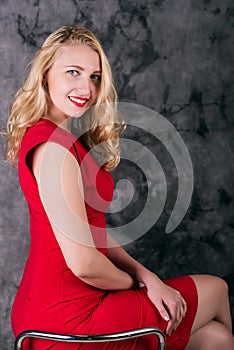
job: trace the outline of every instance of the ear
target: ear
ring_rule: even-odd
[[[48,86],[46,73],[43,77],[42,84],[43,88],[47,91],[48,91]]]

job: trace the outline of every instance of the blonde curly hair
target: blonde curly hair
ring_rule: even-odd
[[[57,51],[62,47],[70,43],[74,43],[87,45],[99,54],[102,74],[99,93],[96,101],[91,113],[92,117],[88,118],[90,125],[85,133],[81,136],[88,150],[99,144],[104,144],[103,149],[105,153],[104,157],[105,161],[103,167],[110,171],[116,167],[120,160],[119,149],[119,135],[124,126],[124,122],[118,118],[117,107],[117,94],[113,82],[112,72],[107,58],[100,43],[92,32],[85,28],[80,26],[62,26],[49,35],[35,56],[29,74],[22,87],[16,92],[11,105],[9,118],[7,124],[7,158],[13,166],[16,166],[18,156],[22,139],[28,127],[38,122],[42,117],[46,117],[49,113],[50,97],[47,90],[44,77],[54,62]]]

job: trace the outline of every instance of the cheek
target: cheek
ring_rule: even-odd
[[[92,95],[94,100],[97,98],[100,92],[100,85],[96,86],[98,85],[93,85],[92,90]]]
[[[48,80],[48,89],[50,97],[52,101],[64,98],[66,92],[66,88],[65,88],[64,84],[62,84],[58,79],[55,81],[51,80]]]

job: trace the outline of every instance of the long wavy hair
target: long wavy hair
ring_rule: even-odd
[[[62,47],[70,43],[74,43],[87,45],[99,54],[102,74],[99,92],[95,105],[91,108],[91,112],[88,118],[90,125],[85,127],[86,130],[81,137],[85,145],[89,150],[100,144],[104,145],[101,152],[105,152],[104,158],[105,162],[101,165],[108,170],[112,170],[116,167],[120,160],[119,147],[119,135],[124,126],[123,120],[119,119],[117,109],[117,94],[113,82],[112,72],[107,58],[100,43],[92,32],[85,28],[80,26],[62,26],[49,35],[35,56],[28,76],[21,88],[16,92],[11,105],[9,118],[7,124],[7,158],[13,166],[16,166],[18,156],[22,139],[27,129],[34,124],[40,119],[49,115],[50,97],[45,82],[45,78],[46,74],[55,61],[57,51]]]

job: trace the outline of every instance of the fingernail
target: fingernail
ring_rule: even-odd
[[[165,317],[164,315],[164,320],[169,321],[169,317],[166,315]]]

